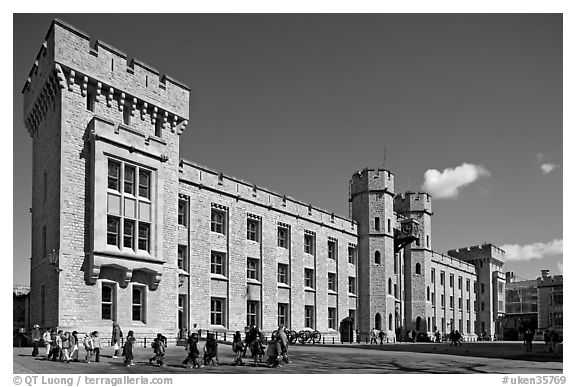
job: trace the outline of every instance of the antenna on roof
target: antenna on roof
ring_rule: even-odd
[[[385,146],[384,145],[383,158],[383,168],[387,167],[386,166],[386,162],[387,150]]]

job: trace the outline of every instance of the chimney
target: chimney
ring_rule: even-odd
[[[506,283],[511,283],[513,278],[514,278],[514,273],[510,271],[505,273],[506,277]]]
[[[541,269],[541,274],[543,279],[548,277],[549,270],[547,269],[543,269],[542,271]]]

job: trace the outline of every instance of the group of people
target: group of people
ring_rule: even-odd
[[[384,345],[384,339],[386,338],[386,334],[381,330],[376,329],[376,327],[375,327],[371,330],[370,335],[370,344],[378,344],[378,340],[380,341],[380,345]]]
[[[39,346],[41,341],[44,342],[46,350],[44,358],[48,360],[67,362],[75,362],[79,361],[80,346],[83,345],[86,353],[84,359],[87,363],[91,362],[94,355],[96,363],[100,361],[100,353],[101,343],[98,330],[90,333],[85,333],[84,337],[80,339],[76,330],[72,332],[47,328],[42,334],[38,325],[34,325],[32,332],[32,338],[34,346],[32,356],[39,357]]]

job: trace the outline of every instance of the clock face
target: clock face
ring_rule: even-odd
[[[413,227],[412,228],[412,223],[406,223],[402,225],[401,229],[403,233],[407,235],[412,233]]]

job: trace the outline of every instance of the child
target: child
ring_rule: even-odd
[[[123,350],[124,354],[124,364],[127,368],[136,364],[133,361],[133,343],[135,342],[134,333],[133,331],[129,331],[127,336],[125,342]]]
[[[152,344],[152,347],[154,351],[154,356],[149,359],[150,365],[154,360],[161,367],[165,367],[164,361],[165,359],[165,337],[160,333],[158,333]]]
[[[83,343],[86,353],[85,359],[86,363],[90,363],[91,361],[92,356],[93,352],[93,340],[89,333],[86,333],[84,339],[83,338]]]
[[[95,362],[99,362],[100,356],[101,341],[100,340],[98,331],[94,331],[91,336],[93,344],[93,352],[95,356]]]
[[[268,346],[266,352],[267,357],[266,364],[271,368],[277,368],[281,367],[280,360],[282,359],[281,354],[281,339],[277,333],[272,336],[270,341],[268,342]]]
[[[203,368],[203,365],[200,364],[198,360],[199,356],[199,351],[197,346],[198,340],[198,333],[192,333],[189,337],[187,343],[188,357],[184,360],[183,364],[187,365],[187,368],[193,367],[194,368]]]
[[[236,331],[236,332],[233,339],[232,349],[235,355],[234,356],[234,365],[243,365],[242,359],[242,355],[244,350],[244,345],[243,347],[240,331]]]

